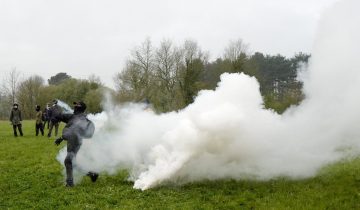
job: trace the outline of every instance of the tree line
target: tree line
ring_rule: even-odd
[[[273,109],[281,114],[288,106],[298,104],[303,98],[302,83],[297,80],[297,73],[300,66],[307,66],[310,55],[299,52],[290,58],[280,55],[265,55],[261,52],[249,53],[248,45],[241,40],[231,41],[225,48],[222,56],[210,62],[208,52],[202,50],[195,40],[187,40],[178,46],[170,40],[163,39],[158,46],[154,46],[150,39],[145,39],[142,43],[132,49],[122,71],[115,74],[114,79],[116,89],[112,90],[104,86],[98,77],[93,75],[86,79],[79,79],[73,78],[65,72],[61,72],[48,79],[46,84],[42,76],[34,75],[24,79],[20,79],[20,72],[14,68],[8,74],[4,75],[0,92],[0,119],[7,119],[13,103],[17,102],[20,106],[25,119],[33,119],[35,115],[35,105],[41,105],[43,109],[47,103],[56,98],[70,104],[74,101],[83,100],[88,104],[88,112],[94,113],[103,111],[101,104],[104,91],[111,92],[118,103],[150,101],[157,112],[167,112],[181,109],[193,102],[198,92],[203,89],[214,89],[219,81],[222,73],[242,73],[256,77],[260,84],[260,90],[264,100],[264,107]]]
[[[44,109],[47,103],[51,103],[53,99],[59,99],[71,105],[73,101],[83,100],[87,102],[88,106],[88,111],[92,113],[100,112],[102,111],[101,104],[103,92],[106,88],[97,77],[91,76],[87,79],[75,79],[63,72],[59,73],[48,80],[48,85],[46,85],[44,80],[41,76],[35,75],[30,76],[22,80],[20,72],[13,68],[9,73],[10,74],[5,75],[0,93],[0,119],[8,119],[11,108],[13,103],[18,103],[24,119],[34,119],[35,115],[35,106],[40,105],[42,110]]]
[[[115,79],[117,87],[117,94],[120,101],[142,101],[146,99],[150,101],[158,112],[166,112],[176,110],[183,108],[192,102],[199,91],[203,89],[214,89],[219,81],[222,73],[241,73],[256,77],[260,84],[260,90],[264,100],[264,107],[271,108],[281,114],[290,105],[298,104],[303,98],[302,87],[302,83],[297,80],[297,73],[300,66],[307,66],[310,55],[302,53],[297,53],[293,58],[287,58],[281,55],[265,55],[259,52],[251,54],[248,51],[248,45],[240,39],[235,41],[230,41],[222,56],[209,63],[209,53],[202,50],[198,44],[192,40],[186,40],[182,45],[178,46],[169,40],[165,40],[161,41],[158,47],[153,46],[149,38],[131,51],[130,57],[127,61],[124,70],[116,75]]]

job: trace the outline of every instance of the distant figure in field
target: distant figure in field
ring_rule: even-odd
[[[50,105],[48,102],[43,112],[43,123],[44,121],[43,126],[44,130],[45,128],[49,129],[49,117]]]
[[[22,124],[21,123],[22,119],[21,112],[17,103],[14,103],[10,115],[10,120],[13,127],[14,136],[16,137],[18,136],[17,132],[17,128],[20,134],[20,136],[23,136],[22,128]]]
[[[59,135],[58,134],[59,123],[60,121],[56,118],[62,111],[61,107],[58,104],[57,106],[58,101],[57,100],[53,100],[53,104],[48,113],[48,115],[50,123],[48,134],[48,138],[52,137],[51,136],[52,131],[55,126],[55,136]]]
[[[36,105],[36,120],[35,127],[36,135],[37,137],[39,133],[39,129],[43,137],[44,135],[43,118],[43,114],[41,110],[40,111],[41,107],[38,105]]]
[[[152,106],[149,99],[147,98],[146,97],[143,101],[144,106],[145,104],[144,109],[146,111],[153,111]]]
[[[60,138],[56,139],[54,143],[58,146],[63,140],[67,140],[67,155],[64,162],[66,170],[66,186],[70,187],[74,186],[73,175],[73,165],[75,157],[81,146],[83,138],[91,138],[94,132],[95,128],[94,123],[87,118],[85,113],[86,105],[85,103],[80,101],[81,102],[74,102],[74,110],[73,114],[65,114],[63,113],[57,116],[59,120],[66,123],[66,125],[63,130]],[[86,173],[91,179],[94,183],[97,179],[99,174],[93,172]]]

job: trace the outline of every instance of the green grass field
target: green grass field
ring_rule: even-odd
[[[55,158],[58,152],[66,143],[58,147],[53,144],[54,139],[40,136],[35,137],[34,121],[27,121],[23,123],[24,136],[15,138],[12,133],[12,129],[9,122],[0,121],[0,209],[183,209],[310,209],[335,209],[339,210],[350,209],[360,209],[360,158],[335,164],[324,168],[317,177],[303,180],[292,180],[280,179],[263,182],[253,181],[236,181],[232,180],[208,181],[193,183],[182,186],[165,186],[144,191],[136,190],[132,188],[133,183],[126,181],[127,176],[126,172],[121,172],[115,176],[101,174],[97,182],[92,183],[88,177],[84,178],[81,183],[72,188],[64,187],[63,168]]]

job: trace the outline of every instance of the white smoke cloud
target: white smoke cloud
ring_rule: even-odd
[[[135,188],[144,190],[158,185],[170,183],[182,183],[207,179],[221,179],[225,178],[265,180],[282,176],[297,178],[314,176],[319,169],[325,165],[349,156],[360,154],[360,132],[358,128],[360,124],[360,100],[358,92],[360,83],[360,65],[356,57],[360,54],[359,32],[360,22],[359,8],[360,2],[353,0],[346,0],[337,3],[323,16],[307,73],[304,87],[307,98],[300,106],[291,108],[282,115],[263,108],[263,102],[259,90],[259,85],[256,79],[242,74],[223,74],[216,90],[205,90],[200,92],[193,104],[178,112],[159,114],[145,110],[143,104],[130,104],[119,107],[109,105],[103,113],[88,117],[96,124],[96,130],[92,140],[84,140],[76,160],[78,167],[85,171],[106,172],[112,174],[122,169],[128,169]],[[62,162],[67,151],[62,150],[57,158]]]
[[[57,105],[58,105],[62,108],[64,113],[73,113],[73,110],[69,105],[62,101],[58,99],[56,99],[57,101]]]

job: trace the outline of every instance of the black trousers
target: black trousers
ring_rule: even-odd
[[[67,185],[72,186],[73,184],[73,170],[76,156],[82,144],[82,140],[83,140],[80,134],[79,133],[79,127],[78,129],[79,124],[76,125],[78,126],[66,127],[66,125],[62,132],[62,138],[67,141],[67,155],[64,161],[65,166],[66,170],[66,181]],[[90,176],[90,177],[93,182],[96,181],[98,174],[94,172],[90,172],[86,175]]]
[[[17,128],[20,134],[20,136],[23,136],[22,127],[22,125],[20,124],[16,125],[13,125],[14,136],[16,136],[14,137],[18,136],[17,132]]]
[[[73,166],[76,155],[80,148],[82,143],[82,139],[81,139],[75,135],[70,138],[71,139],[66,139],[67,141],[67,155],[64,161],[65,166],[66,170],[66,181],[69,182],[73,182]]]
[[[39,131],[39,129],[42,135],[43,137],[44,135],[44,128],[42,123],[38,124],[35,124],[36,137],[37,135],[38,137]]]
[[[55,136],[59,135],[58,134],[59,122],[54,122],[50,121],[50,125],[48,135],[48,137],[51,137],[51,134],[54,127],[55,127]]]
[[[43,128],[45,129],[45,128],[49,129],[49,120],[45,120],[43,124]],[[46,125],[47,125],[47,126],[46,127]]]

